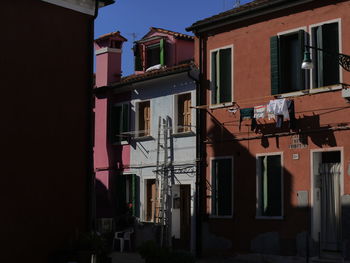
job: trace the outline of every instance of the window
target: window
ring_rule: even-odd
[[[160,64],[163,65],[165,64],[165,40],[163,39],[162,38],[158,44],[150,45],[146,46],[146,68],[148,68],[152,66]]]
[[[128,205],[130,211],[133,216],[139,217],[139,208],[140,198],[139,194],[140,190],[140,179],[137,175],[133,174],[131,175],[124,175],[126,178],[126,183],[125,187],[126,191],[126,202]]]
[[[126,139],[126,135],[121,134],[124,132],[128,132],[129,130],[129,105],[130,104],[127,103],[123,104],[119,104],[113,105],[111,108],[110,123],[110,141],[113,145],[113,143],[118,143]]]
[[[147,221],[158,222],[159,220],[159,200],[157,203],[156,196],[156,180],[154,179],[150,179],[146,180],[146,203],[145,220]]]
[[[185,93],[187,94],[183,94],[177,95],[176,109],[177,113],[176,118],[177,123],[175,124],[177,125],[176,130],[178,133],[187,132],[191,131],[191,93]]]
[[[212,51],[211,54],[211,104],[220,104],[230,102],[232,102],[232,48],[230,47],[228,48],[224,48]]]
[[[305,34],[305,30],[299,30],[299,31],[287,34],[271,37],[270,42],[271,70],[271,94],[278,94],[302,90],[306,89],[305,80],[306,72],[301,66],[304,52]]]
[[[218,158],[212,160],[211,165],[212,172],[211,173],[211,188],[212,192],[211,205],[211,215],[216,216],[232,216],[233,211],[232,206],[233,208],[233,158]]]
[[[150,110],[150,101],[144,101],[146,102],[142,102],[138,103],[138,118],[137,122],[138,126],[138,135],[139,137],[148,136],[150,135],[150,123],[151,119]]]
[[[312,59],[314,64],[313,77],[313,87],[317,88],[320,87],[332,85],[339,84],[340,80],[339,74],[340,74],[339,66],[337,57],[332,54],[328,54],[327,52],[334,53],[339,53],[339,30],[338,23],[336,22],[334,23],[329,23],[314,27],[313,26],[311,31],[312,37],[312,46],[323,49],[325,52],[320,51],[316,51],[311,48],[312,55]]]
[[[282,186],[281,155],[268,155],[266,156],[261,156],[257,157],[257,203],[257,217],[282,217]]]

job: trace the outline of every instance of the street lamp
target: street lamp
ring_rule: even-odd
[[[349,55],[341,54],[343,53],[330,52],[323,49],[311,46],[305,45],[304,58],[301,67],[303,69],[311,69],[313,68],[313,64],[311,58],[309,50],[310,48],[318,51],[322,51],[324,53],[329,54],[327,55],[337,56],[338,60],[338,64],[345,70],[350,72],[350,57]]]

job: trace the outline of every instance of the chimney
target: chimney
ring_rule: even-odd
[[[111,33],[102,36],[95,40],[94,44],[96,57],[96,87],[106,86],[114,82],[119,82],[121,78],[121,62],[122,48],[123,42],[127,41],[127,39],[120,35],[119,31]]]

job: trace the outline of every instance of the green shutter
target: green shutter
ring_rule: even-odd
[[[221,159],[216,163],[218,163],[217,176],[217,190],[218,206],[217,211],[218,209],[218,215],[223,216],[228,216],[232,214],[232,160],[230,159]]]
[[[122,105],[122,127],[121,131],[124,132],[130,131],[129,130],[129,105],[130,104],[126,103]]]
[[[317,87],[321,87],[324,86],[323,73],[323,58],[324,54],[322,51],[318,50],[317,53]],[[323,40],[322,42],[323,36],[322,27],[318,27],[316,30],[316,37],[317,41],[316,44],[317,48],[323,49]]]
[[[219,95],[220,99],[219,103],[231,102],[232,88],[232,68],[231,64],[232,60],[231,48],[226,48],[228,49],[221,49],[219,52],[219,65],[220,71],[219,78],[220,76]]]
[[[298,60],[298,85],[297,90],[304,90],[305,88],[305,80],[306,70],[301,68],[301,67],[303,60],[305,48],[305,31],[303,30],[299,30],[298,33],[298,39],[299,47],[300,53],[299,51],[300,56]]]
[[[137,44],[135,44],[133,48],[134,54],[134,67],[135,71],[141,71],[143,70],[141,56],[140,50],[140,46]]]
[[[270,38],[270,49],[271,77],[271,93],[272,95],[279,94],[280,92],[280,74],[279,55],[279,40],[278,36],[274,36]]]
[[[338,59],[336,55],[324,53],[323,56],[322,67],[323,65],[323,81],[322,86],[334,85],[339,83],[339,68]],[[322,25],[322,48],[326,51],[333,53],[339,53],[339,42],[338,27],[338,23],[333,23],[327,24]]]
[[[212,104],[216,104],[218,103],[217,92],[218,88],[217,83],[218,83],[218,79],[217,58],[218,52],[216,51],[211,53],[211,84],[211,102]]]
[[[163,67],[165,64],[165,41],[166,40],[162,39],[160,41],[160,63]]]
[[[282,216],[282,200],[281,177],[281,155],[273,155],[271,156],[267,156],[267,171],[268,175],[267,182],[267,207],[265,211],[267,216]]]

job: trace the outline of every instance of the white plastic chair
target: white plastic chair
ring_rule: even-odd
[[[123,252],[124,250],[124,245],[125,241],[128,241],[129,247],[129,251],[131,251],[131,234],[135,231],[131,228],[124,231],[121,231],[115,232],[115,235],[113,241],[113,250],[115,246],[115,240],[119,240],[120,242],[120,252]]]

